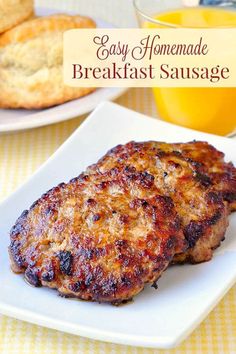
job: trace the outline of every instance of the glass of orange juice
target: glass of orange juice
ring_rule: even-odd
[[[236,82],[235,87],[225,88],[195,88],[185,87],[181,88],[157,87],[153,88],[154,97],[160,117],[165,120],[170,122],[194,129],[221,135],[226,135],[232,133],[236,128]],[[236,8],[224,6],[205,6],[199,5],[200,0],[133,0],[140,26],[144,28],[229,28],[236,27]],[[210,0],[210,2],[219,3],[223,4],[223,2]],[[226,0],[224,4],[229,2]]]

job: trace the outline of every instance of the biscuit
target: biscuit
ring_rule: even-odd
[[[8,30],[24,21],[29,18],[33,15],[33,0],[0,0],[0,33],[2,33]]]
[[[83,28],[95,28],[96,24],[90,18],[79,16],[59,15],[47,16],[30,20],[6,32],[0,36],[0,108],[13,108],[40,109],[60,104],[80,97],[92,92],[95,88],[75,88],[64,85],[63,78],[63,32],[70,29]]]

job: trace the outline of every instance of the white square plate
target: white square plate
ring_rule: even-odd
[[[32,204],[44,192],[62,181],[67,181],[76,176],[89,165],[94,162],[112,147],[120,143],[125,143],[131,140],[142,141],[151,139],[172,142],[180,141],[184,142],[194,139],[207,141],[226,153],[226,158],[236,163],[236,143],[229,139],[206,134],[179,127],[157,120],[149,118],[111,103],[102,103],[82,125],[34,175],[28,181],[0,206],[1,219],[0,224],[1,235],[0,252],[1,256],[0,265],[0,282],[1,286],[0,299],[0,312],[7,315],[41,325],[79,335],[101,340],[138,346],[162,348],[171,348],[187,337],[193,330],[206,316],[234,283],[236,279],[236,214],[230,216],[230,223],[225,240],[222,245],[215,253],[213,260],[207,263],[196,265],[174,266],[167,270],[158,283],[159,287],[157,291],[149,286],[130,303],[120,307],[116,307],[109,305],[60,298],[54,290],[30,287],[24,281],[22,276],[16,275],[10,271],[7,250],[9,242],[9,230],[21,212]]]

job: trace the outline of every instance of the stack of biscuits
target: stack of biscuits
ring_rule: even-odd
[[[57,105],[80,97],[86,95],[95,89],[89,88],[73,88],[65,85],[63,81],[63,33],[67,30],[79,28],[95,28],[96,24],[92,19],[78,15],[74,16],[60,14],[44,17],[38,17],[34,16],[34,7],[33,0],[0,0],[0,108],[11,108],[40,109]]]

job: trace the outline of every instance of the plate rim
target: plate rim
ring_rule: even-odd
[[[55,112],[55,116],[50,118],[47,122],[40,117],[38,121],[33,121],[29,122],[25,121],[12,124],[8,123],[4,124],[0,124],[0,134],[5,133],[18,132],[28,130],[30,129],[43,127],[59,123],[65,121],[78,118],[83,115],[91,113],[100,103],[93,105],[88,109],[81,110],[80,113],[76,113],[73,109],[69,114],[66,109],[62,112],[58,114],[59,118],[57,118],[57,114]],[[112,90],[116,91],[108,98],[103,98],[103,100],[111,100],[111,101],[115,100],[127,92],[130,89],[125,87],[126,88],[110,88],[111,92]],[[32,114],[32,115],[43,114],[47,115],[47,111],[62,106],[60,105],[48,108],[44,110],[40,110]],[[98,88],[97,90],[85,96],[73,101],[66,102],[63,104],[70,104],[70,102],[75,102],[79,100],[94,94],[95,96],[99,90],[103,90],[103,88]],[[31,116],[31,114],[27,115]]]

